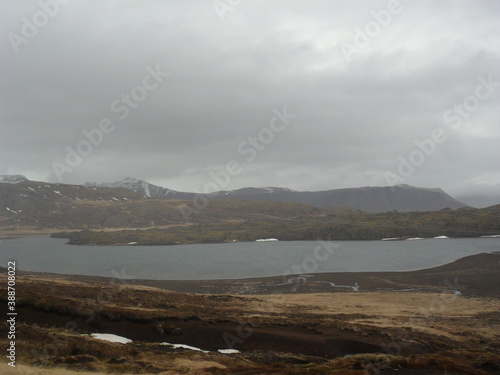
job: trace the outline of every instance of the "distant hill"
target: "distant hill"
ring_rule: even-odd
[[[58,183],[54,184],[45,182],[30,181],[23,176],[0,176],[0,204],[17,204],[21,197],[25,200],[34,202],[39,201],[49,201],[54,202],[59,201],[88,200],[92,201],[121,200],[135,200],[142,199],[142,196],[127,189],[120,188],[94,187],[87,187],[79,185],[60,184]]]
[[[453,198],[440,189],[420,188],[407,185],[399,185],[391,187],[369,187],[341,189],[313,192],[301,192],[279,187],[255,188],[246,188],[230,191],[222,191],[206,195],[211,199],[230,199],[278,202],[295,202],[319,208],[336,207],[347,207],[368,212],[386,212],[393,211],[406,212],[433,211],[446,208],[457,209],[467,205]],[[90,196],[94,199],[110,200],[113,194],[132,199],[148,198],[174,200],[193,200],[198,195],[194,193],[181,192],[151,184],[145,181],[128,177],[121,181],[109,183],[87,183],[82,186],[78,185],[52,184],[29,181],[24,176],[13,175],[11,176],[0,176],[0,184],[8,184],[12,185],[11,189],[23,190],[23,194],[43,196],[58,199],[85,199]],[[131,191],[136,194],[126,196],[126,191]],[[116,193],[108,189],[118,189]]]
[[[361,210],[367,212],[386,212],[395,210],[401,212],[432,211],[448,208],[454,209],[465,207],[464,203],[458,201],[439,189],[418,188],[407,185],[400,185],[392,187],[374,187],[352,188],[313,192],[301,192],[277,188],[251,189],[243,189],[219,194],[218,198],[230,198],[285,202],[286,201],[301,203],[321,208],[328,207],[338,207],[343,206]]]
[[[86,219],[94,215],[95,206],[100,202],[130,202],[144,199],[139,195],[127,189],[97,188],[88,188],[83,186],[30,181],[25,178],[6,178],[12,176],[0,176],[0,228],[5,227],[15,228],[21,226],[29,226],[35,229],[62,227],[69,227],[84,228]]]
[[[464,196],[460,196],[458,199],[462,202],[472,207],[479,208],[484,208],[499,204],[500,204],[500,195],[495,196],[483,195],[468,195]]]
[[[213,199],[237,199],[278,202],[295,202],[320,208],[333,207],[348,207],[368,212],[385,212],[397,210],[401,212],[432,211],[446,208],[457,209],[467,205],[453,198],[440,189],[419,188],[406,185],[398,185],[393,187],[374,187],[352,188],[313,192],[301,192],[283,188],[272,187],[262,188],[246,188],[230,191],[222,191],[207,195]],[[151,184],[145,181],[130,178],[112,183],[91,183],[84,186],[117,187],[131,190],[146,197],[165,199],[183,199],[190,200],[195,198],[196,194],[176,191]]]

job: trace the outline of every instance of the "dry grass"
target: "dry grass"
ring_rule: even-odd
[[[500,340],[500,324],[483,319],[483,315],[498,313],[500,304],[498,299],[487,299],[469,298],[448,294],[412,292],[373,292],[369,293],[349,293],[299,294],[289,294],[278,296],[263,295],[259,297],[258,303],[254,303],[255,309],[263,314],[270,313],[285,314],[290,311],[300,311],[313,315],[320,315],[324,319],[329,317],[334,318],[344,315],[346,321],[352,324],[373,326],[383,328],[408,328],[433,335],[443,336],[460,341],[470,341],[470,336],[478,336],[488,340]]]
[[[436,374],[459,369],[464,374],[489,374],[480,368],[495,367],[500,359],[500,336],[497,329],[498,300],[472,299],[458,296],[416,292],[389,293],[385,292],[266,295],[253,296],[203,295],[170,292],[151,287],[118,283],[95,279],[60,277],[19,276],[17,280],[18,299],[25,306],[55,316],[78,316],[78,305],[83,300],[97,302],[99,314],[129,322],[142,318],[149,329],[152,322],[166,318],[184,320],[193,316],[207,323],[259,321],[265,327],[293,328],[302,327],[322,333],[331,330],[355,332],[368,337],[382,335],[395,340],[405,339],[418,345],[429,345],[435,352],[395,358],[385,354],[362,354],[329,360],[269,351],[250,352],[234,356],[225,356],[217,353],[177,352],[166,351],[154,343],[138,342],[129,345],[111,344],[56,327],[18,324],[18,363],[51,367],[47,369],[19,365],[14,371],[6,366],[0,368],[0,374],[11,375],[86,375],[100,373],[141,374],[260,374],[368,374],[367,367],[404,374],[406,370],[415,369],[427,374]],[[53,342],[57,342],[57,354],[49,357],[36,355]],[[0,275],[0,294],[5,295],[2,286],[6,285],[5,275]],[[108,298],[99,301],[98,296],[104,292],[109,292]],[[0,345],[5,346],[6,340],[0,336]],[[6,321],[0,326],[6,329]]]
[[[0,366],[0,373],[3,375],[96,375],[96,372],[73,371],[66,369],[51,368],[47,369],[39,368],[23,365],[18,365],[14,368],[2,363]]]
[[[380,292],[358,293],[333,293],[311,294],[289,294],[278,296],[263,295],[258,298],[269,303],[274,306],[278,304],[283,309],[308,308],[311,313],[324,314],[358,314],[381,315],[388,317],[395,317],[414,316],[415,314],[452,317],[466,317],[481,313],[493,312],[498,310],[498,300],[495,304],[478,299],[472,299],[446,294],[414,292]]]
[[[39,367],[35,367],[24,365],[18,365],[14,368],[0,363],[0,374],[5,375],[97,375],[110,374],[107,371],[103,372],[72,370],[64,368],[52,367],[47,368]],[[186,360],[180,359],[173,362],[173,370],[159,372],[158,375],[176,375],[181,374],[204,375],[209,375],[214,373],[211,369],[225,369],[225,366],[213,361],[193,360]],[[127,375],[136,375],[136,373],[130,372],[120,372],[120,374]]]

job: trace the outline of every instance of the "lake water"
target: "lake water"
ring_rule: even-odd
[[[187,280],[246,278],[283,275],[285,273],[307,273],[357,271],[406,271],[432,267],[448,263],[465,256],[485,252],[499,251],[500,247],[500,238],[448,239],[429,239],[410,241],[332,241],[333,246],[326,249],[317,241],[266,242],[164,246],[81,246],[67,245],[65,239],[53,239],[46,236],[35,236],[23,238],[0,241],[0,265],[6,267],[8,260],[16,260],[18,270],[111,277],[126,276],[142,279]]]

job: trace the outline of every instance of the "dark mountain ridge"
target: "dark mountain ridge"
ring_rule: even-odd
[[[319,208],[334,207],[348,207],[368,212],[384,212],[396,210],[402,212],[429,211],[439,210],[445,208],[457,209],[467,205],[450,196],[441,189],[420,188],[407,185],[399,185],[390,187],[373,187],[349,188],[312,192],[308,191],[302,192],[280,187],[252,188],[245,188],[229,191],[221,191],[205,195],[210,199],[238,199],[277,202],[292,202],[304,204]],[[121,181],[112,183],[91,183],[84,186],[117,187],[125,188],[147,197],[165,199],[177,199],[188,200],[195,199],[198,194],[192,193],[180,192],[154,185],[142,180],[138,180],[131,178],[127,178]]]
[[[368,212],[381,212],[396,211],[403,212],[434,211],[446,208],[455,209],[467,206],[450,196],[441,189],[420,188],[407,185],[398,185],[390,187],[372,187],[350,188],[312,192],[303,192],[282,188],[271,187],[265,188],[246,188],[229,191],[222,191],[205,195],[211,199],[226,199],[249,200],[273,202],[291,202],[303,204],[319,208],[336,207],[347,207]],[[18,189],[18,196],[26,195],[38,198],[57,200],[85,199],[98,200],[141,199],[150,198],[172,200],[194,200],[199,194],[177,191],[151,184],[145,181],[129,178],[113,183],[89,183],[82,186],[78,185],[53,184],[29,181],[21,176],[0,176],[0,204],[5,203],[13,205],[15,201],[13,195]]]
[[[350,188],[313,192],[300,192],[282,188],[244,189],[218,193],[217,197],[223,199],[233,198],[281,202],[296,202],[320,208],[344,206],[368,212],[384,212],[396,210],[402,212],[429,211],[439,210],[445,208],[455,209],[467,206],[453,198],[440,189],[419,188],[406,185],[399,185],[390,187],[372,187]]]

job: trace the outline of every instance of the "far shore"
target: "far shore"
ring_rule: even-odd
[[[59,236],[53,238],[62,238],[68,240],[67,244],[78,246],[168,246],[185,245],[208,244],[224,244],[246,242],[244,243],[261,242],[312,241],[311,239],[303,239],[283,240],[273,239],[273,241],[263,240],[258,239],[252,240],[210,241],[180,241],[173,243],[169,242],[163,243],[142,243],[137,241],[127,242],[87,242],[77,243],[68,238]],[[419,240],[442,239],[488,238],[499,238],[500,234],[498,235],[470,236],[452,237],[445,236],[425,237],[420,238],[407,236],[392,238],[360,239],[345,239],[329,238],[333,241],[403,241]],[[0,240],[6,240],[26,237],[43,236],[51,236],[55,234],[61,233],[61,229],[44,229],[42,230],[22,230],[18,231],[14,230],[0,231]],[[134,231],[137,230],[147,230],[152,228],[106,228],[104,229],[92,229],[95,231],[110,233],[126,230]],[[65,229],[64,233],[81,232],[83,229]]]

